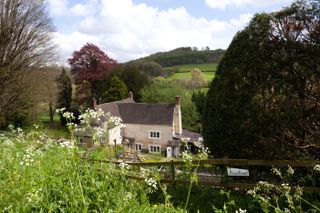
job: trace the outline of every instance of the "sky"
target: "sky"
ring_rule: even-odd
[[[262,12],[269,12],[276,11],[291,4],[294,0],[46,0],[45,2],[50,16],[56,29],[53,36],[54,41],[58,47],[59,63],[66,63],[67,59],[71,57],[73,52],[78,50],[87,43],[92,43],[96,45],[110,57],[121,63],[149,55],[158,52],[168,51],[180,47],[197,47],[200,49],[207,46],[211,49],[215,49],[219,48],[226,49],[232,40],[233,36],[247,25],[254,14]]]

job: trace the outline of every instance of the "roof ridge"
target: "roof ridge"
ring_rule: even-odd
[[[127,99],[123,99],[118,101],[109,102],[96,105],[99,106],[100,106],[108,104],[112,104],[125,103],[137,103],[133,100],[135,102],[124,102],[122,101],[131,100],[131,98],[125,98]]]
[[[130,104],[145,105],[175,105],[175,103],[135,103],[137,102],[133,103],[124,103],[120,102],[116,104]]]

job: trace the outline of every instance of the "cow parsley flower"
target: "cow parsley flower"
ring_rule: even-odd
[[[282,177],[281,171],[277,168],[276,169],[275,167],[271,169],[271,172],[279,177]]]
[[[63,117],[70,120],[74,120],[75,118],[72,112],[64,112],[63,115]]]
[[[151,178],[145,178],[145,182],[150,188],[151,192],[152,192],[156,190],[157,190],[157,183],[155,179]]]
[[[320,165],[315,165],[313,169],[318,172],[320,172]]]
[[[130,170],[132,167],[129,165],[125,163],[120,163],[119,166],[121,169],[126,170]]]
[[[288,168],[287,173],[291,175],[295,174],[294,173],[294,171],[291,166],[288,166]]]
[[[248,211],[246,209],[242,210],[244,209],[239,208],[239,210],[236,210],[236,213],[246,213]]]

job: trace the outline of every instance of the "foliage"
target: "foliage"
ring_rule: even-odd
[[[201,70],[197,68],[195,68],[191,70],[191,80],[189,80],[188,85],[189,88],[193,89],[206,86],[206,80],[204,78],[203,74]]]
[[[113,69],[113,74],[120,78],[126,85],[129,91],[131,91],[134,95],[135,102],[136,101],[140,101],[141,97],[140,92],[143,88],[149,84],[149,80],[145,74],[141,73],[136,65],[119,65]]]
[[[180,96],[181,100],[181,104],[182,118],[183,127],[190,130],[199,130],[198,122],[197,124],[198,119],[195,107],[191,100],[191,94],[187,91],[184,88],[179,82],[175,81],[170,81],[170,82],[163,80],[155,80],[154,82],[144,89],[140,93],[142,97],[142,102],[151,103],[173,103],[175,96]]]
[[[191,99],[194,104],[196,107],[196,109],[200,116],[204,115],[203,114],[205,104],[206,96],[206,92],[202,91],[197,91],[192,93],[192,97]]]
[[[63,68],[61,73],[56,80],[58,85],[58,90],[57,107],[58,109],[65,108],[67,112],[68,111],[71,111],[72,95],[72,83],[70,78],[65,69]],[[61,116],[60,115],[60,120],[62,125],[66,124],[66,120]]]
[[[70,64],[71,68],[71,72],[74,76],[75,83],[78,84],[85,80],[91,83],[95,82],[95,81],[103,79],[105,75],[109,72],[116,63],[116,61],[110,58],[97,46],[93,44],[88,43],[82,47],[79,51],[74,51],[71,58],[68,59],[68,63]]]
[[[126,178],[123,169],[117,167],[111,164],[90,163],[77,158],[73,154],[77,148],[69,144],[69,141],[56,141],[49,138],[42,133],[36,130],[27,134],[18,129],[13,131],[11,137],[4,136],[0,137],[0,149],[2,154],[0,158],[0,193],[1,197],[0,210],[4,212],[87,212],[91,211],[96,212],[168,212],[178,212],[173,208],[160,203],[155,207],[148,202],[147,198],[147,192],[150,187],[146,184],[142,183]]]
[[[103,80],[107,75],[111,73],[112,68],[116,65],[116,61],[110,58],[97,46],[93,44],[87,43],[78,51],[74,51],[71,58],[68,59],[68,63],[70,64],[71,68],[71,74],[73,75],[74,81],[77,86],[81,88],[82,83],[86,85],[82,88],[85,90],[78,89],[76,92],[77,96],[83,95],[84,96],[79,103],[80,104],[84,105],[85,108],[89,106],[89,104],[93,98],[99,99],[104,91],[100,89],[98,82]]]
[[[128,90],[124,82],[116,76],[112,76],[108,84],[108,89],[103,93],[101,98],[103,103],[116,101],[124,99],[128,97]]]
[[[224,50],[220,49],[214,50],[199,50],[193,49],[190,47],[182,47],[166,52],[161,52],[151,55],[147,57],[138,59],[139,60],[132,61],[129,63],[142,63],[149,62],[153,61],[158,63],[163,67],[168,67],[177,65],[188,64],[200,64],[205,63],[218,62],[221,58],[224,53]]]
[[[140,71],[146,75],[150,77],[156,77],[161,75],[163,71],[163,69],[161,65],[155,62],[147,62],[143,63],[140,67]]]
[[[23,110],[24,112],[26,106],[32,105],[32,101],[28,101],[30,97],[29,93],[32,86],[28,83],[33,70],[45,65],[50,62],[54,54],[55,47],[51,41],[51,34],[53,31],[53,26],[45,10],[45,4],[43,1],[31,0],[27,1],[19,0],[11,0],[9,1],[0,1],[0,8],[1,13],[0,20],[1,25],[0,34],[0,44],[1,48],[0,53],[0,119],[2,124],[6,124],[6,120],[19,120],[24,119],[25,115],[16,117],[14,111],[19,111],[20,116]],[[22,108],[17,108],[22,106]]]
[[[87,108],[88,107],[92,107],[92,98],[93,100],[92,87],[89,81],[84,81],[80,84],[75,85],[75,99],[73,103],[72,104],[74,107],[71,108],[76,108],[80,110],[83,110]]]
[[[290,159],[305,158],[319,158],[320,148],[319,141],[320,135],[319,98],[320,78],[319,61],[320,51],[319,44],[319,15],[320,5],[319,1],[308,0],[310,1],[298,1],[280,11],[268,14],[264,13],[255,15],[248,26],[236,35],[218,66],[216,77],[211,84],[207,97],[203,123],[204,129],[204,137],[206,145],[210,147],[215,156],[219,157],[226,156],[234,158]]]
[[[281,185],[274,185],[267,182],[261,181],[258,184],[253,190],[249,190],[247,193],[253,197],[260,205],[262,211],[267,213],[271,211],[274,212],[304,212],[304,206],[307,206],[309,212],[315,212],[320,211],[320,206],[314,205],[305,199],[303,197],[303,190],[300,186],[294,187],[290,186],[288,179],[294,175],[294,171],[290,166],[284,175],[279,169],[273,168],[273,172],[280,177],[283,182]]]
[[[160,182],[161,175],[158,168],[151,168],[133,167],[125,163],[121,163],[117,166],[111,163],[102,163],[98,161],[89,161],[79,158],[82,151],[77,147],[73,137],[69,140],[65,139],[55,140],[48,137],[35,126],[35,130],[25,133],[19,128],[15,129],[10,125],[10,132],[0,135],[0,150],[2,154],[0,158],[0,210],[4,212],[104,212],[189,212],[247,212],[267,212],[271,211],[282,212],[289,210],[296,212],[308,212],[319,211],[318,205],[302,197],[301,190],[292,191],[289,185],[284,184],[274,191],[267,187],[268,183],[260,183],[258,187],[247,194],[242,191],[232,191],[226,192],[222,190],[218,193],[215,189],[198,186],[196,173],[199,166],[193,167],[191,162],[207,158],[208,154],[205,148],[195,156],[183,152],[183,159],[185,163],[186,173],[190,180],[190,185],[168,185]],[[105,116],[102,111],[87,110],[80,118],[83,125],[79,128],[90,128],[97,134],[102,131],[90,125]],[[68,128],[73,136],[77,126],[71,122],[75,118],[72,113],[60,111],[69,122]],[[107,122],[107,129],[122,124],[118,119],[113,118]],[[100,157],[105,150],[101,149],[90,157]],[[289,177],[294,174],[294,170],[289,168],[287,172]],[[319,174],[320,166],[316,164],[314,171]],[[275,173],[284,177],[277,169],[273,169]],[[135,180],[127,177],[136,177],[141,180]],[[108,147],[109,153],[112,148]]]

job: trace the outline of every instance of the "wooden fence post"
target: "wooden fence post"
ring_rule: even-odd
[[[176,188],[175,177],[175,166],[173,163],[171,166],[172,179],[173,183],[173,187]],[[171,162],[173,162],[172,160]]]

